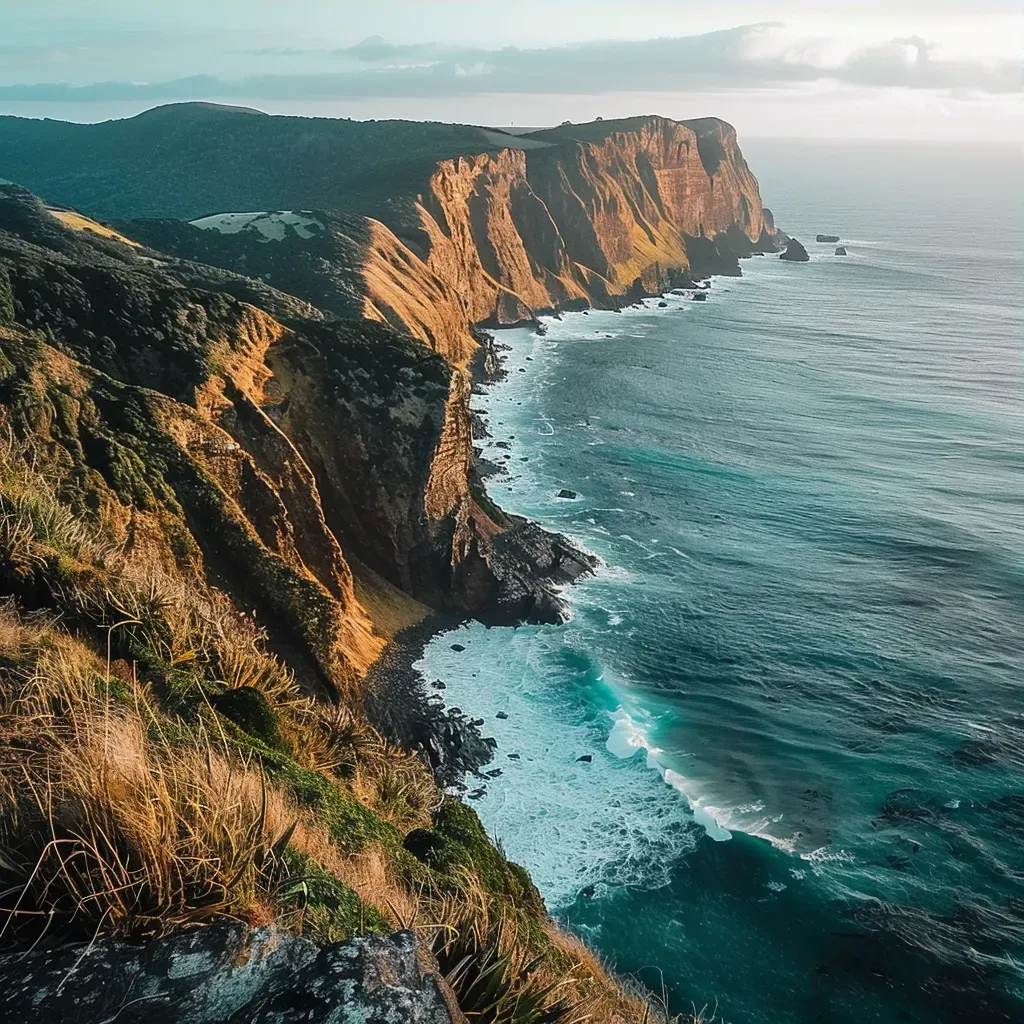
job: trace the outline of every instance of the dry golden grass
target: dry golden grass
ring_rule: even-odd
[[[441,795],[431,774],[421,759],[379,739],[357,762],[352,784],[352,791],[359,800],[396,826],[404,834],[414,828],[430,828],[433,814],[441,802]]]
[[[268,786],[259,771],[228,754],[199,727],[186,738],[165,736],[147,690],[136,684],[126,698],[116,702],[104,692],[103,664],[75,640],[31,626],[20,627],[6,608],[0,633],[21,655],[21,667],[4,672],[0,715],[0,872],[5,880],[0,905],[3,932],[35,932],[42,921],[80,933],[100,932],[135,936],[157,933],[182,923],[230,913],[258,919],[276,882],[276,845],[299,815],[283,794]]]
[[[470,933],[486,971],[501,962],[512,993],[520,991],[517,973],[532,978],[525,1003],[541,1013],[563,1002],[572,1009],[552,1019],[638,1022],[651,1017],[641,1000],[627,995],[583,944],[549,925],[539,961],[536,930],[517,909],[494,897],[471,870],[412,884],[396,871],[397,851],[376,841],[353,856],[345,851],[324,823],[266,778],[259,763],[231,739],[207,698],[238,687],[258,690],[271,708],[285,749],[298,766],[319,773],[404,834],[414,828],[431,828],[442,795],[424,762],[384,741],[355,709],[322,705],[300,693],[287,666],[268,651],[265,633],[206,582],[145,563],[108,542],[104,530],[73,515],[27,447],[16,443],[0,426],[0,574],[31,592],[52,593],[54,617],[24,616],[12,601],[0,606],[0,942],[32,942],[42,934],[149,936],[188,923],[224,916],[302,927],[302,913],[293,899],[296,857],[346,886],[395,927],[414,927],[428,944]],[[144,653],[180,679],[167,707],[166,683],[147,684],[136,670],[142,659],[124,651]],[[167,708],[182,705],[180,686],[188,687],[198,712],[183,720]]]
[[[139,244],[109,227],[73,211],[48,208],[48,212],[65,226],[76,231],[91,231],[103,237],[121,242],[135,248],[140,248]]]

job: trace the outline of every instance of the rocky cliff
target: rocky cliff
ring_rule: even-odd
[[[472,612],[494,621],[558,617],[560,604],[550,583],[528,584],[531,563],[542,562],[564,577],[585,569],[585,560],[505,517],[487,501],[476,479],[468,405],[479,324],[516,323],[558,306],[615,305],[713,271],[738,272],[737,257],[775,245],[774,227],[730,126],[712,118],[686,123],[651,117],[556,128],[520,138],[480,129],[383,123],[368,125],[273,118],[185,106],[101,126],[31,125],[0,118],[0,139],[12,141],[0,160],[0,173],[18,175],[56,202],[93,195],[102,212],[116,204],[121,218],[112,229],[73,211],[7,199],[0,225],[21,238],[8,252],[10,291],[25,327],[44,325],[77,360],[127,386],[158,391],[161,429],[231,501],[259,543],[324,587],[347,626],[349,655],[318,649],[317,670],[333,681],[359,675],[380,644],[354,596],[352,567],[432,608]],[[222,194],[224,147],[251,161],[250,172],[230,183],[232,199],[251,210],[305,210],[300,214],[209,215],[191,223],[176,219],[132,219],[139,212],[192,210]],[[369,166],[320,164],[308,159],[288,171],[288,143],[303,153],[346,151]],[[189,530],[200,549],[221,551],[195,524]],[[207,456],[225,434],[236,459]],[[108,186],[114,173],[132,184],[117,199]],[[181,137],[192,144],[170,152],[168,140]],[[331,206],[309,213],[310,201],[327,199]],[[239,593],[265,592],[249,580]],[[118,144],[116,154],[87,140]],[[388,149],[389,132],[406,150]]]
[[[246,279],[263,280],[375,335],[366,321],[376,321],[444,356],[449,368],[448,392],[429,466],[396,474],[391,494],[375,469],[354,477],[338,470],[335,432],[326,444],[314,427],[344,415],[320,394],[321,365],[292,345],[274,347],[274,388],[295,387],[295,400],[275,399],[281,426],[315,464],[319,485],[330,493],[328,519],[335,534],[350,541],[354,555],[393,584],[431,606],[475,610],[506,622],[517,615],[558,616],[551,588],[524,595],[522,571],[512,592],[494,572],[494,538],[506,534],[509,525],[475,489],[468,402],[471,364],[478,348],[473,325],[516,323],[552,308],[617,305],[709,273],[739,273],[737,257],[775,245],[774,226],[730,126],[713,118],[681,123],[657,116],[563,127],[521,138],[475,129],[416,126],[416,144],[406,156],[384,149],[383,123],[365,127],[365,141],[351,122],[336,130],[330,123],[177,108],[159,115],[193,137],[190,150],[169,155],[150,114],[119,126],[117,165],[123,175],[152,187],[131,190],[120,202],[118,226],[126,236],[193,263],[213,264]],[[209,215],[196,221],[131,219],[136,212],[200,210],[195,194],[214,175],[226,145],[250,161],[252,173],[232,184],[232,199],[244,210],[321,207],[290,226],[277,214],[246,223]],[[108,158],[81,148],[84,129],[66,135],[55,127],[47,138],[51,154],[79,158],[79,171],[28,166],[29,182],[59,201],[82,196],[114,172]],[[306,146],[345,148],[367,165],[304,165],[301,173],[287,173],[280,161],[299,124],[307,129]],[[512,530],[509,552],[520,567],[535,554],[532,539]],[[148,176],[157,157],[180,165],[158,183]],[[376,192],[367,185],[375,161],[389,190]],[[428,155],[462,147],[466,152],[432,161]],[[95,202],[105,212],[116,201],[104,191]],[[224,192],[220,177],[207,183],[210,197]],[[395,121],[392,132],[403,139],[409,126]],[[15,154],[0,169],[24,167]],[[251,302],[236,282],[222,285]],[[0,140],[13,125],[0,118]]]
[[[367,676],[394,675],[384,643],[432,610],[499,623],[557,620],[564,610],[557,588],[591,570],[595,562],[564,539],[502,512],[487,498],[475,466],[469,400],[475,376],[495,368],[481,325],[533,320],[542,309],[621,304],[712,272],[738,272],[738,257],[775,244],[775,231],[728,125],[713,120],[683,123],[654,118],[563,127],[524,138],[459,126],[316,121],[182,107],[96,127],[0,120],[0,173],[34,189],[0,183],[0,649],[0,811],[0,909],[13,924],[0,946],[35,948],[41,923],[76,943],[94,936],[153,939],[179,923],[272,920],[328,943],[422,919],[424,934],[479,939],[470,960],[502,970],[511,1003],[527,992],[547,1014],[562,978],[606,1020],[648,1019],[576,944],[553,927],[528,876],[493,847],[472,811],[437,788],[488,757],[489,743],[454,713],[407,714],[417,695],[398,686],[365,693]],[[258,970],[245,997],[273,1010],[298,998],[277,979],[266,993]],[[40,947],[38,992],[67,959]],[[285,945],[330,973],[334,953]],[[462,952],[446,941],[448,976],[464,979]],[[176,999],[181,987],[157,973],[150,994]],[[445,1019],[426,981],[425,1019]],[[116,948],[127,963],[161,955]],[[227,970],[211,960],[215,984]]]
[[[606,306],[685,282],[687,276],[719,269],[708,262],[708,246],[725,261],[774,244],[774,223],[761,202],[756,182],[741,155],[733,128],[716,119],[679,123],[658,116],[551,130],[530,136],[542,147],[528,150],[509,149],[441,162],[416,206],[420,236],[410,244],[425,254],[426,264],[461,297],[468,321],[506,323],[531,318],[538,311],[573,302]]]

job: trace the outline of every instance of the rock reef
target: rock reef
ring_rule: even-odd
[[[787,243],[785,251],[781,254],[779,258],[786,261],[799,262],[807,262],[810,258],[805,247],[796,238],[790,238]]]

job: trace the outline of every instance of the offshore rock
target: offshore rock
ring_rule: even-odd
[[[805,262],[809,260],[809,256],[804,246],[796,238],[790,238],[788,242],[786,250],[780,255],[780,259],[788,261],[801,262]]]
[[[835,253],[836,256],[848,256],[847,250],[844,246],[840,246],[836,248]]]
[[[234,922],[187,930],[140,946],[106,940],[86,949],[37,950],[0,957],[0,1018],[8,1024],[94,1024],[116,1020],[120,1024],[299,1024],[458,1024],[464,1020],[447,985],[432,967],[410,931],[388,936],[370,936],[323,948],[272,929],[256,929]]]
[[[816,241],[820,243],[836,243],[840,241],[840,236],[836,235],[818,234],[816,237]]]

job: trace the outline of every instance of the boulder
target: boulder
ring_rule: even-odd
[[[388,936],[373,935],[322,947],[271,928],[252,929],[238,921],[193,928],[139,945],[107,940],[83,948],[37,949],[0,956],[0,1018],[7,1024],[98,1024],[103,1021],[131,1024],[300,1024],[395,1024],[451,1024],[463,1020],[450,989],[434,969],[411,931]]]
[[[805,262],[809,260],[809,256],[804,246],[796,238],[790,238],[788,242],[786,250],[780,256],[781,260],[797,262]]]

